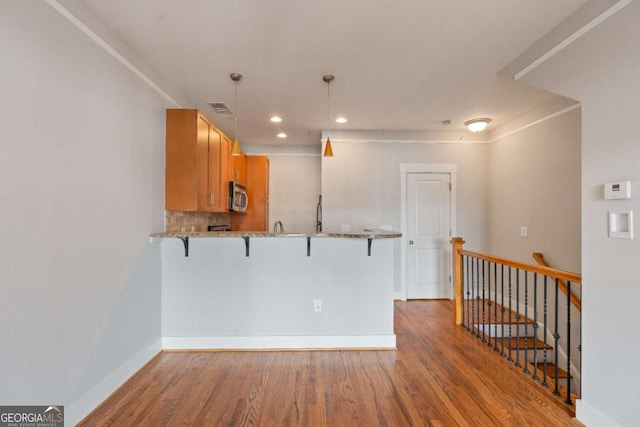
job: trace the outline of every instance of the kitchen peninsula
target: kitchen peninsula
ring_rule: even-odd
[[[401,234],[382,230],[367,230],[353,233],[189,232],[153,234],[152,239],[161,239],[162,267],[162,332],[164,349],[248,349],[395,348],[396,340],[393,328],[393,310],[394,241]]]

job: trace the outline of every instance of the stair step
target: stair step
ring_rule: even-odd
[[[525,351],[529,350],[533,352],[535,350],[543,350],[545,346],[544,342],[538,339],[535,339],[536,344],[534,349],[534,337],[530,336],[531,337],[522,336],[518,338],[514,335],[510,338],[506,336],[505,337],[492,335],[490,336],[485,332],[484,336],[486,340],[490,340],[493,342],[497,343],[498,347],[502,346],[504,341],[504,348],[507,349]],[[474,336],[483,337],[482,331],[476,327],[474,327]],[[552,350],[553,346],[549,344],[546,344],[546,350]]]
[[[474,323],[478,321],[484,324],[518,324],[516,323],[524,324],[526,319],[527,324],[533,324],[533,320],[521,314],[513,310],[509,310],[508,306],[504,306],[504,320],[502,310],[503,306],[495,301],[486,299],[482,300],[472,299],[466,299],[464,302],[464,310],[470,313],[466,313]],[[474,313],[473,319],[471,319],[471,314]],[[510,313],[512,317],[508,317]],[[516,318],[520,315],[520,319]]]
[[[484,331],[486,335],[489,334],[493,337],[501,338],[502,336],[509,337],[520,337],[535,336],[535,329],[533,324],[522,324],[518,325],[512,324],[475,324],[473,328],[480,332]]]
[[[519,347],[520,350],[534,350],[534,341],[535,343],[535,349],[552,349],[553,347],[547,343],[545,347],[544,342],[538,339],[531,337],[523,337],[517,338],[514,337],[510,338],[505,338],[505,348],[509,348],[516,351]]]
[[[555,366],[553,363],[547,362],[546,367],[546,371],[547,377],[551,378],[555,378]],[[564,379],[569,377],[568,373],[560,368],[558,370],[558,378],[560,379]],[[541,373],[544,372],[544,363],[538,361],[538,369]],[[533,362],[528,363],[532,366],[534,366]]]
[[[554,350],[552,345],[534,337],[537,332],[533,320],[503,306],[492,300],[469,299],[464,301],[463,309],[465,318],[473,336],[484,338],[490,347],[504,355],[505,352],[509,352],[509,361],[515,362],[517,367],[521,367],[520,362],[527,361],[528,365],[537,371],[538,377],[536,381],[541,384],[546,381],[545,387],[549,387],[551,391],[557,390],[560,394],[559,398],[566,403],[568,386],[573,385],[573,380],[567,372],[558,367],[558,378],[555,377],[555,365],[547,360],[546,367],[540,357],[544,357],[542,352],[537,353],[538,357],[537,370],[533,362],[537,350]],[[571,402],[575,402],[579,397],[572,391],[570,395]],[[533,372],[527,374],[532,377]]]

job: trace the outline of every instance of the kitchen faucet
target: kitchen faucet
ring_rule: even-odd
[[[273,232],[276,233],[283,233],[284,231],[283,225],[282,222],[278,220],[274,223]]]
[[[322,195],[319,195],[319,201],[317,205],[316,220],[316,233],[321,233],[322,231]]]

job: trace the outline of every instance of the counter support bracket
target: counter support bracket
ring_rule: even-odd
[[[311,253],[311,237],[307,237],[307,257],[310,257]]]
[[[250,238],[248,237],[243,237],[245,244],[245,253],[246,257],[249,257],[250,255]]]
[[[183,237],[177,237],[183,242],[185,254],[185,258],[189,256],[189,237],[185,237],[187,236]]]
[[[373,239],[372,238],[368,238],[368,256],[371,256],[371,252],[372,244]]]

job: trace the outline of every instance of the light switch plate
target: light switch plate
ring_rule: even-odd
[[[520,229],[520,236],[523,237],[528,237],[528,227],[526,226],[521,226]]]

